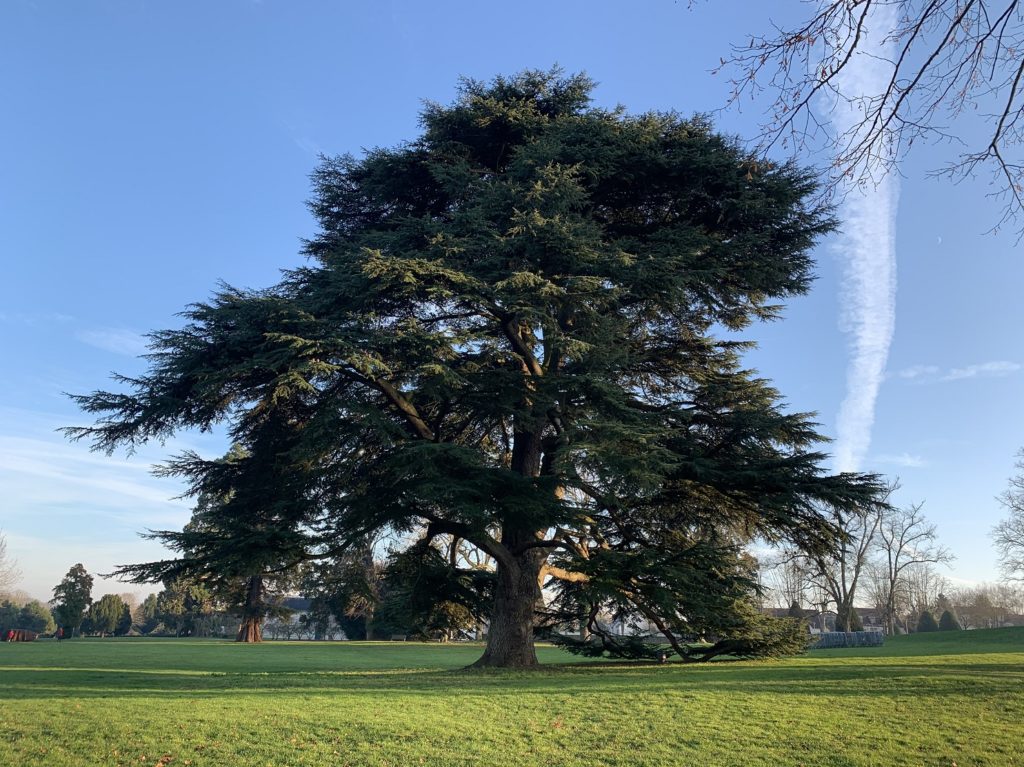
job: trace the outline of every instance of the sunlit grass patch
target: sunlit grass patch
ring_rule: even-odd
[[[704,665],[583,662],[552,647],[538,648],[544,667],[537,672],[465,671],[481,650],[480,646],[403,643],[269,643],[253,646],[202,640],[93,640],[0,646],[0,758],[5,764],[74,765],[468,765],[832,765],[1024,765],[1024,629],[1005,629],[896,638],[881,648],[817,652],[783,661],[714,663]]]

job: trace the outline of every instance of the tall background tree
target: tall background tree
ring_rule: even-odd
[[[301,583],[301,591],[312,600],[312,609],[322,623],[333,617],[348,639],[365,640],[384,638],[384,633],[378,636],[377,613],[385,596],[384,576],[385,564],[378,556],[376,549],[378,542],[375,538],[369,537],[351,545],[335,556],[322,559],[304,571]],[[392,627],[384,626],[385,633]]]
[[[912,576],[923,568],[935,564],[947,564],[955,558],[948,549],[938,543],[936,526],[928,521],[922,512],[923,504],[916,504],[905,508],[892,509],[883,516],[878,535],[881,565],[880,574],[884,597],[886,630],[890,634],[896,634],[900,618],[899,602],[904,599],[912,612],[912,606],[910,589]],[[903,628],[908,631],[912,628],[908,615]],[[917,600],[930,603],[932,599]],[[935,584],[936,594],[940,584]]]
[[[89,620],[92,633],[97,633],[103,636],[116,633],[123,623],[127,606],[119,596],[114,594],[107,594],[91,605],[89,612]]]
[[[156,594],[149,594],[133,612],[133,622],[139,627],[139,631],[144,634],[148,634],[154,630],[160,622],[158,611],[158,598]]]
[[[1001,504],[1008,510],[1008,517],[997,524],[992,532],[999,557],[1000,566],[1005,579],[1024,581],[1024,449],[1018,455],[1016,466],[1018,474],[1010,479],[1009,487],[1000,497]]]
[[[88,609],[92,603],[92,595],[93,577],[87,572],[82,564],[78,563],[72,566],[64,578],[53,590],[53,598],[51,602],[54,618],[58,626],[64,628],[68,636],[72,636],[80,627]]]
[[[771,35],[753,35],[722,59],[722,67],[731,73],[734,103],[767,91],[773,103],[759,148],[824,149],[832,155],[835,181],[870,182],[896,169],[915,143],[939,144],[950,147],[950,161],[933,171],[936,176],[957,179],[985,173],[991,181],[991,195],[1002,203],[1002,212],[993,225],[1015,224],[1024,233],[1024,158],[1021,154],[1024,124],[1024,7],[1016,0],[825,0],[804,5],[811,11],[792,24],[774,27]],[[824,104],[833,99],[854,104],[862,118],[843,135],[833,136]],[[887,73],[879,89],[862,93],[863,79],[843,77],[860,56],[872,56],[872,66]],[[884,40],[892,53],[881,56],[869,47]]]
[[[16,561],[8,554],[6,537],[0,531],[0,594],[8,594],[14,587],[21,575]]]
[[[742,364],[743,328],[778,317],[782,301],[807,291],[813,274],[809,248],[835,225],[827,210],[813,206],[814,177],[797,166],[762,162],[700,119],[592,108],[587,77],[528,71],[488,83],[464,81],[454,104],[425,107],[422,136],[397,148],[324,160],[313,176],[312,209],[321,227],[305,248],[312,261],[266,292],[226,288],[186,312],[186,327],[152,334],[151,368],[141,377],[119,379],[126,389],[75,398],[98,422],[68,432],[106,451],[225,421],[234,440],[283,481],[269,498],[282,506],[261,535],[278,555],[328,556],[380,531],[417,532],[425,546],[440,536],[456,536],[496,562],[483,666],[535,666],[533,637],[539,609],[555,624],[621,606],[647,618],[680,653],[689,653],[683,637],[713,629],[724,637],[745,627],[755,575],[741,548],[755,536],[812,551],[835,547],[841,537],[830,515],[877,503],[882,484],[873,475],[827,475],[810,416],[784,412],[778,392]],[[241,487],[220,464],[185,455],[169,465],[199,493],[220,493],[232,505]]]
[[[836,631],[860,631],[863,627],[855,607],[859,589],[884,513],[883,507],[867,507],[849,512],[836,521],[846,539],[836,551],[823,550],[803,555],[800,559],[810,581],[831,598],[836,610]]]
[[[182,531],[158,531],[147,534],[182,556],[178,558],[118,567],[117,576],[138,583],[187,581],[209,593],[211,600],[241,616],[236,642],[258,642],[262,640],[262,623],[271,608],[273,589],[288,584],[294,568],[305,559],[307,540],[297,528],[296,508],[289,494],[290,478],[279,471],[278,451],[291,433],[291,425],[283,424],[282,407],[260,419],[260,432],[252,441],[252,451],[236,444],[222,459],[210,462],[191,452],[164,466],[162,474],[193,477],[192,493],[199,498],[190,521]]]
[[[214,613],[214,597],[210,590],[198,581],[182,577],[174,579],[169,579],[162,590],[155,597],[154,616],[164,628],[164,632],[176,636],[204,635],[208,633],[205,629],[204,620]]]

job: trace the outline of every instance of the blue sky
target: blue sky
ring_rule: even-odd
[[[175,444],[108,458],[63,440],[54,429],[85,420],[62,394],[107,386],[109,372],[137,373],[144,332],[174,324],[176,311],[207,296],[218,279],[251,288],[273,284],[281,268],[298,265],[299,240],[314,230],[304,204],[316,156],[390,145],[415,136],[421,100],[450,101],[459,75],[482,78],[560,63],[568,71],[586,70],[598,83],[597,102],[688,113],[718,109],[729,95],[726,81],[709,73],[731,44],[802,8],[792,0],[758,3],[716,0],[689,8],[686,2],[521,2],[513,5],[466,2],[131,2],[119,0],[61,3],[12,0],[0,5],[0,250],[4,265],[0,291],[0,526],[24,573],[20,587],[43,598],[75,561],[95,573],[160,555],[156,545],[136,537],[145,528],[180,527],[190,511],[175,482],[149,477],[149,464],[185,444],[216,455],[226,446],[214,436],[186,434]],[[903,167],[892,231],[897,278],[894,328],[860,467],[902,477],[901,502],[924,501],[927,514],[959,559],[947,575],[973,581],[997,577],[988,532],[1002,513],[994,497],[1006,486],[1018,447],[1024,445],[1020,290],[1024,265],[1012,233],[984,234],[998,213],[983,184],[927,181],[924,172],[942,162],[944,148],[922,146]],[[792,302],[783,321],[754,331],[761,344],[749,362],[774,381],[795,409],[817,411],[825,433],[834,436],[847,387],[851,337],[840,330],[843,302],[851,287],[849,241],[835,236],[817,249],[819,279],[810,295]],[[715,117],[721,130],[751,137],[759,114],[755,104]],[[132,590],[116,582],[97,582],[96,593]]]

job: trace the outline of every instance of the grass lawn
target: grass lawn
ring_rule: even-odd
[[[480,646],[399,643],[269,643],[245,646],[223,641],[134,639],[51,641],[0,645],[0,763],[7,765],[375,765],[702,765],[827,766],[876,765],[1024,765],[1024,628],[896,637],[881,648],[815,652],[785,661],[650,665],[579,661],[551,647],[539,649],[545,669],[529,673],[460,671],[480,654]]]

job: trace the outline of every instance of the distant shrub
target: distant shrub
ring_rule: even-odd
[[[938,625],[939,631],[958,631],[962,629],[957,618],[951,611],[947,609],[941,615]]]
[[[935,632],[939,630],[939,626],[931,612],[926,610],[927,611],[922,612],[917,623],[917,632]]]

